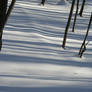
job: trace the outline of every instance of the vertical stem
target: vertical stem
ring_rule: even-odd
[[[72,3],[69,16],[67,24],[65,30],[64,37],[63,41],[62,48],[65,48],[66,41],[67,37],[68,31],[70,24],[72,16],[73,10],[74,10],[75,0],[72,0]]]
[[[79,5],[79,0],[77,0],[77,6],[75,15],[74,20],[72,31],[73,32],[74,32],[76,21],[78,13]]]
[[[79,54],[77,55],[81,55],[82,49],[85,44],[86,40],[88,36],[89,30],[91,25],[92,19],[92,12],[91,15],[88,26],[86,34],[83,42],[79,51]]]
[[[12,10],[16,1],[17,0],[12,0],[12,1],[6,14],[5,15],[4,23],[3,24],[0,29],[0,51],[2,47],[2,40],[3,30],[6,23],[8,19],[8,17],[9,17]]]
[[[42,0],[41,4],[44,6],[45,2],[45,0]]]
[[[83,0],[82,4],[79,15],[82,17],[83,12],[86,0]]]
[[[2,44],[2,29],[4,25],[6,14],[7,8],[8,0],[0,0],[0,50],[1,52]]]

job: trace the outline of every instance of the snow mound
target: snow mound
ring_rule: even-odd
[[[60,0],[58,3],[58,5],[68,5],[69,4],[68,0]]]

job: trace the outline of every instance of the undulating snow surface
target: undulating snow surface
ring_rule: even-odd
[[[82,18],[78,16],[75,33],[71,33],[73,20],[72,21],[69,31],[66,47],[66,49],[62,49],[62,44],[64,33],[65,28],[67,21],[70,9],[71,4],[71,0],[67,1],[59,0],[47,0],[45,6],[41,6],[40,4],[41,0],[17,0],[15,7],[12,13],[4,30],[3,39],[3,47],[1,52],[0,53],[0,92],[92,92],[92,40],[91,42],[92,36],[92,26],[91,26],[88,38],[86,39],[90,41],[87,46],[87,50],[86,51],[81,59],[78,57],[78,53],[86,32],[89,20],[92,10],[92,0],[87,0],[86,3],[85,9]],[[59,4],[60,1],[63,4]],[[74,18],[74,13],[73,16]]]

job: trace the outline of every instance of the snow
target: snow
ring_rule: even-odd
[[[65,49],[62,48],[62,44],[64,33],[64,32],[68,17],[71,3],[71,0],[67,1],[65,1],[63,5],[58,5],[58,2],[61,2],[61,0],[47,0],[45,6],[39,6],[40,0],[17,0],[15,7],[12,13],[4,30],[3,39],[3,47],[1,52],[0,53],[0,92],[92,92],[92,40],[91,42],[92,36],[92,26],[91,26],[89,35],[87,40],[90,40],[89,44],[88,44],[86,52],[84,53],[82,58],[78,58],[78,53],[86,32],[88,23],[90,16],[92,8],[92,0],[88,0],[88,2],[86,2],[85,10],[84,11],[82,19],[78,16],[75,33],[71,33],[72,26],[72,22],[69,31],[66,47]],[[73,23],[73,18],[72,21]]]

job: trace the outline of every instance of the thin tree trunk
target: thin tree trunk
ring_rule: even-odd
[[[2,40],[3,30],[6,23],[8,19],[13,8],[16,1],[17,0],[12,0],[12,1],[8,9],[7,13],[5,13],[4,18],[4,20],[2,26],[0,28],[0,51],[2,47]]]
[[[76,21],[78,13],[79,7],[79,0],[77,0],[77,6],[75,15],[74,20],[72,31],[73,33],[75,29],[75,27]]]
[[[2,29],[4,25],[6,15],[7,7],[8,0],[0,0],[0,51],[2,47]]]
[[[86,0],[83,0],[82,4],[79,15],[82,17],[83,12]]]
[[[42,0],[41,4],[44,6],[46,0]]]
[[[88,36],[89,30],[91,25],[92,19],[92,12],[91,15],[88,26],[86,34],[84,40],[82,44],[78,55],[81,57],[82,57],[83,53],[85,50],[85,48],[87,44],[86,45],[86,40]],[[83,47],[84,47],[84,48],[83,49]]]
[[[67,37],[68,31],[70,24],[72,16],[73,10],[74,10],[75,0],[72,0],[72,3],[69,16],[67,24],[65,30],[63,41],[62,48],[65,48],[66,41]]]

